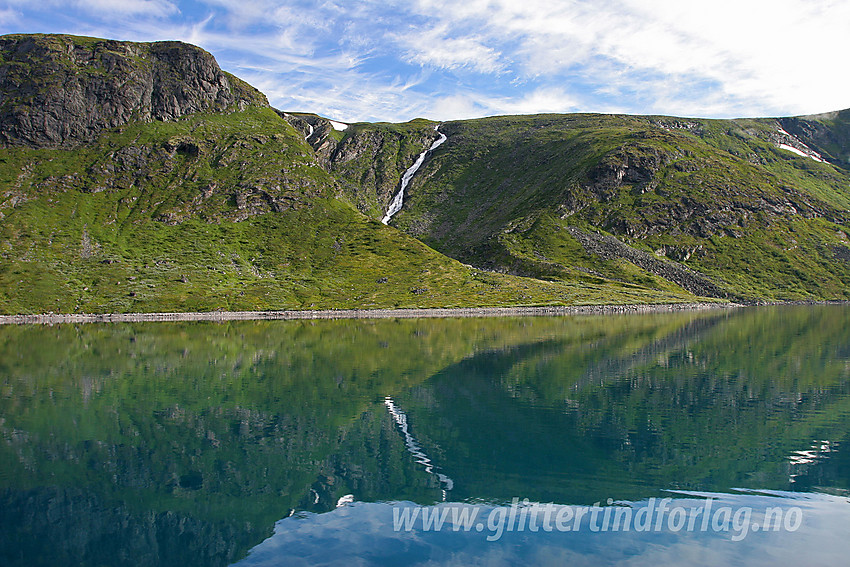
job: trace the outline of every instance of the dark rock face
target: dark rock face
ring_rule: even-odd
[[[330,152],[336,147],[336,140],[329,135],[334,130],[330,120],[313,114],[307,114],[289,113],[277,110],[275,111],[301,133],[316,153],[324,158]]]
[[[779,119],[781,127],[811,148],[817,150],[821,157],[830,163],[845,170],[850,169],[850,109],[823,114],[799,117],[783,118]]]
[[[620,187],[625,183],[636,185],[643,192],[654,187],[656,175],[662,168],[671,163],[680,156],[666,154],[652,147],[624,146],[616,151],[606,156],[588,172],[588,181],[587,190],[602,202],[609,202],[616,199]]]
[[[685,266],[677,263],[660,259],[640,250],[630,247],[612,236],[585,232],[573,227],[568,227],[569,232],[582,246],[587,252],[605,260],[616,258],[622,258],[649,272],[674,283],[696,295],[705,297],[728,298],[729,294],[708,277]],[[689,257],[693,252],[689,251],[685,254]]]
[[[89,141],[103,129],[117,127],[132,121],[173,120],[190,113],[243,108],[247,105],[268,105],[266,97],[242,81],[222,71],[211,54],[199,48],[179,42],[135,43],[54,35],[14,35],[0,37],[0,143],[7,145],[27,145],[35,147],[73,147]]]
[[[356,124],[349,127],[340,140],[332,135],[333,127],[329,120],[313,114],[286,113],[278,111],[281,116],[300,132],[313,149],[321,166],[339,180],[342,192],[349,201],[361,212],[376,219],[381,219],[399,187],[403,174],[430,145],[438,137],[432,122],[422,121],[417,125],[414,121],[401,130],[372,125]]]

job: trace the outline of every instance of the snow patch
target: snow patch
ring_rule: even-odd
[[[778,147],[796,154],[802,157],[810,157],[809,155],[802,151],[792,146],[783,143],[779,143]]]
[[[827,162],[816,152],[810,149],[797,138],[786,131],[781,127],[778,128],[779,133],[800,145],[805,151],[791,145],[779,142],[778,147],[780,148],[789,151],[803,157],[807,157],[814,160],[823,163]]]
[[[346,130],[349,126],[349,124],[331,120],[329,120],[330,123],[334,129],[338,131],[342,131]]]
[[[403,175],[399,190],[391,202],[387,211],[381,222],[386,225],[392,217],[402,208],[404,196],[404,192],[407,186],[424,161],[428,153],[434,150],[447,140],[447,136],[439,131],[439,124],[434,128],[440,137],[426,150],[421,153],[415,162]]]

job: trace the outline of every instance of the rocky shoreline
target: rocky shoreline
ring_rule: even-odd
[[[694,303],[615,305],[493,307],[459,308],[357,309],[321,310],[241,311],[184,312],[164,313],[42,314],[0,315],[0,324],[51,324],[129,322],[168,322],[267,320],[340,319],[442,318],[469,317],[546,316],[589,315],[666,312],[715,309],[741,308],[741,304],[699,302]]]

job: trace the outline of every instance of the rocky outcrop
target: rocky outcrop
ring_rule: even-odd
[[[594,196],[605,203],[615,198],[621,185],[628,183],[643,189],[652,184],[658,172],[663,167],[682,157],[682,155],[666,153],[650,146],[637,146],[625,145],[605,157],[594,167],[588,173],[589,184],[587,188]]]
[[[815,196],[806,194],[790,184],[776,183],[775,178],[763,176],[755,183],[745,186],[733,178],[706,172],[718,169],[717,164],[695,155],[689,150],[665,150],[646,145],[628,144],[610,152],[588,171],[585,181],[579,190],[567,193],[558,208],[559,216],[566,218],[582,211],[591,223],[615,234],[635,238],[667,233],[676,236],[684,234],[700,238],[708,238],[714,235],[741,237],[754,220],[761,219],[762,223],[784,222],[792,218],[823,218],[833,222],[843,222],[844,214]],[[790,136],[777,134],[770,142],[777,144]],[[713,194],[710,200],[699,194],[707,191]],[[625,201],[630,204],[626,207],[616,205]],[[661,198],[641,198],[647,194]]]
[[[809,147],[815,149],[824,160],[845,170],[850,169],[850,109],[823,114],[797,117],[783,118],[778,120],[783,129]]]
[[[589,232],[585,232],[575,227],[566,227],[571,235],[580,243],[587,253],[592,254],[603,260],[607,260],[620,258],[628,261],[646,271],[669,281],[696,295],[704,297],[728,298],[729,294],[708,277],[681,264],[663,260],[643,251],[630,247],[612,236]],[[689,257],[692,252],[687,253]]]
[[[7,145],[26,145],[36,147],[73,147],[91,140],[103,129],[118,127],[132,121],[174,120],[187,114],[199,112],[216,112],[243,108],[249,105],[268,106],[265,96],[246,83],[222,71],[212,55],[197,47],[179,42],[136,43],[58,35],[12,35],[0,37],[0,143]]]
[[[318,155],[326,158],[336,148],[337,140],[330,135],[334,129],[331,121],[316,114],[296,113],[289,113],[276,110],[276,112],[297,130],[298,130]]]
[[[349,126],[342,134],[333,135],[333,126],[330,120],[314,114],[298,113],[287,113],[278,111],[280,115],[299,131],[313,149],[321,166],[339,181],[342,196],[351,203],[361,212],[375,219],[382,218],[394,194],[398,191],[403,174],[416,160],[418,155],[429,147],[438,136],[434,130],[434,123],[423,119],[417,119],[402,125],[372,124],[357,124]]]

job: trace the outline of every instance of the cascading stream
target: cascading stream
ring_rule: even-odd
[[[391,416],[398,426],[403,435],[406,448],[416,459],[416,463],[424,465],[424,470],[429,474],[434,474],[440,482],[442,487],[442,499],[446,502],[447,492],[453,489],[453,480],[444,474],[434,470],[435,466],[409,431],[408,426],[407,415],[400,409],[395,404],[392,398],[387,396],[384,402]]]
[[[447,136],[439,131],[440,123],[434,128],[440,137],[426,150],[421,153],[415,162],[404,174],[402,178],[399,191],[392,200],[386,213],[381,222],[386,225],[392,217],[402,208],[405,189],[415,174],[424,162],[428,153],[434,150],[447,140]]]

